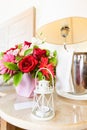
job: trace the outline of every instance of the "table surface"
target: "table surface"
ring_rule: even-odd
[[[0,94],[2,97],[0,99],[0,114],[1,118],[2,118],[13,125],[24,129],[35,130],[69,130],[86,130],[87,126],[87,101],[83,101],[75,100],[68,99],[57,95],[56,93],[54,94],[55,108],[55,117],[52,119],[48,121],[41,121],[34,119],[31,115],[31,108],[26,108],[18,110],[15,109],[14,104],[18,102],[19,101],[28,101],[32,100],[32,99],[21,97],[17,95],[14,88],[12,87],[4,87],[6,88],[1,87],[0,90]]]

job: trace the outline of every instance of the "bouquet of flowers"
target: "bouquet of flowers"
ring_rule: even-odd
[[[35,45],[33,45],[33,47],[31,42],[24,41],[24,43],[15,45],[15,47],[14,48],[10,48],[10,49],[4,52],[1,52],[0,57],[0,75],[3,76],[3,80],[6,82],[10,80],[12,78],[13,78],[13,82],[16,87],[20,82],[22,79],[22,77],[24,73],[29,73],[34,79],[35,77],[35,75],[38,69],[45,67],[45,68],[49,69],[55,79],[55,71],[57,62],[56,59],[56,52],[55,50],[52,54],[48,49],[41,49],[39,46]],[[38,74],[38,79],[41,80],[42,80],[44,76],[47,80],[51,80],[51,77],[47,70],[41,70]]]

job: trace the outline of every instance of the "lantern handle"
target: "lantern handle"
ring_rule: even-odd
[[[35,79],[35,87],[36,85],[36,80],[38,72],[44,69],[48,71],[51,75],[52,79],[53,91],[54,89],[54,83],[53,76],[50,70],[46,68],[41,68],[36,72]]]

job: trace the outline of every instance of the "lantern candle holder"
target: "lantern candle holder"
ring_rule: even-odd
[[[35,83],[34,98],[34,105],[32,111],[32,116],[37,119],[42,120],[49,120],[53,118],[55,114],[54,109],[54,102],[53,98],[54,88],[54,82],[52,74],[47,68],[40,68],[37,72],[35,77]],[[37,76],[38,72],[42,70],[42,69],[46,69],[50,74],[52,78],[52,83],[50,83],[50,81],[44,79],[39,81],[36,80],[37,78]]]

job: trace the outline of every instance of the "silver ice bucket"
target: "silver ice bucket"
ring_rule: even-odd
[[[75,52],[73,56],[72,69],[72,77],[74,89],[74,94],[78,94],[82,95],[83,94],[87,94],[87,52],[76,52],[76,54]]]

